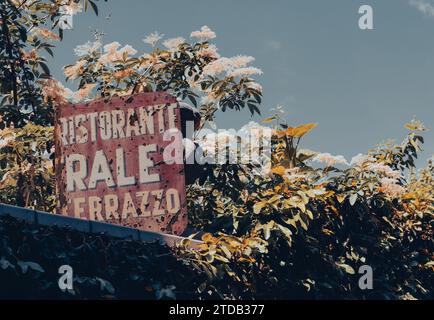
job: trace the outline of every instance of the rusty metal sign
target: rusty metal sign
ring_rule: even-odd
[[[107,222],[147,230],[170,233],[180,235],[187,225],[187,213],[185,201],[185,188],[184,165],[181,161],[167,161],[167,149],[181,151],[183,139],[176,139],[176,135],[166,133],[181,132],[181,123],[179,106],[175,98],[165,93],[157,92],[95,101],[84,104],[70,104],[57,107],[56,114],[55,136],[56,142],[56,182],[58,201],[58,212],[73,217]]]

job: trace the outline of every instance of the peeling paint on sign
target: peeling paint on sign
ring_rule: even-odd
[[[174,142],[163,139],[164,132],[170,129],[181,131],[180,108],[175,98],[165,93],[146,93],[124,97],[116,97],[109,100],[98,100],[84,104],[69,104],[57,108],[55,133],[56,141],[56,169],[58,204],[58,212],[73,217],[101,221],[147,230],[177,234],[182,234],[187,224],[187,213],[185,201],[185,186],[184,165],[179,163],[168,164],[163,161],[163,151],[170,143],[173,147]]]

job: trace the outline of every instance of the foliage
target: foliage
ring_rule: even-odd
[[[42,85],[38,80],[50,78],[50,72],[45,58],[39,53],[43,50],[52,56],[53,41],[60,41],[63,37],[63,29],[59,27],[66,10],[72,14],[81,11],[81,0],[61,0],[47,1],[39,0],[35,1],[21,0],[1,0],[0,7],[1,30],[0,35],[0,76],[1,114],[5,122],[20,127],[30,121],[39,125],[53,124],[53,105],[43,102]],[[89,4],[97,11],[95,3],[89,0],[83,0],[86,10]],[[46,28],[57,29],[57,34]]]
[[[292,163],[297,163],[297,168],[290,165],[294,152],[286,144],[301,135],[297,130],[308,131],[313,125],[300,126],[289,130],[276,128],[274,139],[273,167],[269,176],[257,176],[256,171],[240,166],[223,166],[217,169],[219,174],[210,174],[205,180],[189,189],[189,197],[194,225],[208,233],[201,235],[205,243],[199,251],[181,247],[179,253],[186,263],[200,272],[207,274],[210,280],[201,286],[199,290],[224,293],[226,298],[305,298],[328,299],[332,298],[421,299],[433,298],[433,277],[434,175],[432,159],[420,173],[414,173],[414,161],[423,139],[418,132],[425,130],[421,124],[416,127],[406,126],[412,130],[400,145],[383,145],[367,154],[354,157],[350,164],[340,156],[301,151]],[[358,287],[358,270],[363,265],[372,266],[374,275],[374,289],[363,291]],[[314,161],[326,162],[326,167],[312,167]],[[334,167],[336,163],[346,164],[346,169]],[[410,173],[406,178],[404,174],[409,169]]]
[[[58,27],[59,11],[63,6],[79,6],[78,2],[57,1],[53,6],[46,6],[43,2],[38,6],[23,4],[17,11],[25,24],[31,19],[32,26],[28,30],[37,30],[24,40],[17,39],[13,46],[18,51],[14,57],[15,65],[19,63],[21,67],[15,70],[26,73],[25,68],[34,67],[28,81],[32,88],[32,93],[27,92],[27,87],[17,86],[21,89],[17,93],[18,99],[14,100],[14,90],[2,91],[4,101],[15,104],[6,104],[1,112],[4,135],[13,132],[12,136],[22,136],[30,131],[24,129],[27,123],[37,125],[53,125],[53,109],[55,105],[60,107],[68,101],[76,103],[94,97],[108,98],[112,96],[130,94],[147,91],[167,91],[181,99],[187,99],[201,110],[202,127],[209,123],[212,127],[215,114],[218,110],[234,109],[239,110],[246,108],[252,113],[259,113],[258,105],[261,101],[261,87],[250,76],[261,72],[258,68],[246,67],[254,58],[247,56],[237,56],[230,58],[220,57],[215,46],[208,41],[216,36],[207,26],[192,33],[192,39],[198,40],[191,44],[181,38],[169,39],[163,42],[163,48],[154,47],[160,37],[157,33],[149,36],[144,40],[152,45],[152,52],[135,57],[137,51],[128,45],[121,48],[117,41],[103,46],[101,33],[95,32],[96,40],[79,46],[75,49],[78,59],[74,64],[65,67],[65,74],[68,81],[78,79],[78,90],[73,92],[58,81],[40,72],[38,68],[46,69],[44,59],[39,54],[40,49],[46,49],[50,54],[52,45],[41,41],[40,35],[51,41],[60,40],[60,36],[38,26],[43,23],[42,17],[49,15],[53,21],[53,27]],[[54,207],[53,182],[53,172],[46,169],[47,162],[40,160],[40,154],[30,155],[34,152],[28,143],[20,145],[24,148],[18,152],[32,158],[32,170],[26,172],[27,180],[22,182],[30,187],[34,185],[26,182],[42,182],[39,172],[44,172],[44,180],[48,185],[32,195],[33,199],[23,199],[23,186],[19,184],[14,186],[20,168],[24,168],[12,147],[0,149],[1,153],[8,161],[0,173],[0,178],[6,180],[0,187],[3,195],[1,200],[8,203],[34,207],[51,211]],[[46,138],[46,130],[37,130],[26,138],[44,141]],[[3,80],[10,85],[15,81],[17,85],[23,83],[19,78],[8,75]],[[27,93],[36,100],[31,103],[22,97],[21,91]],[[21,47],[32,47],[31,51],[23,55]],[[30,109],[24,112],[21,103]],[[36,17],[32,16],[33,11],[38,13]]]
[[[177,260],[168,248],[155,242],[147,243],[125,239],[112,238],[102,234],[87,234],[66,228],[34,226],[3,215],[0,219],[0,289],[0,299],[166,299],[193,299],[199,297],[195,289],[200,283],[201,277],[183,265],[181,261]],[[62,292],[58,285],[59,274],[58,268],[65,264],[73,267],[74,277],[74,290]]]
[[[159,91],[167,91],[182,100],[188,99],[194,106],[200,108],[203,122],[202,127],[208,122],[212,121],[217,110],[225,111],[229,109],[236,110],[247,108],[251,114],[260,113],[258,106],[261,102],[262,90],[261,86],[255,82],[251,76],[255,74],[262,74],[261,70],[247,65],[255,59],[249,56],[221,57],[217,51],[217,47],[208,41],[216,36],[208,27],[204,26],[201,31],[192,32],[192,38],[198,40],[190,44],[182,37],[165,40],[162,48],[156,46],[157,42],[163,37],[157,34],[152,34],[143,40],[153,46],[152,51],[143,53],[137,57],[137,51],[129,45],[122,46],[116,41],[103,46],[101,34],[96,33],[96,40],[85,44],[76,48],[76,53],[80,58],[73,64],[65,67],[65,74],[68,79],[79,79],[78,91],[85,90],[86,95],[73,97],[74,101],[85,97],[95,88],[97,96],[106,98],[117,95],[127,95],[140,92]]]
[[[0,188],[2,191],[0,195],[0,201],[5,203],[9,202],[24,207],[29,207],[46,211],[51,211],[55,202],[54,199],[54,172],[53,168],[54,146],[53,132],[52,127],[46,127],[38,126],[30,123],[20,129],[16,129],[8,128],[0,131],[0,139],[2,143],[0,150],[0,174],[2,178],[0,182]]]
[[[72,15],[82,11],[83,5],[85,12],[90,6],[96,14],[99,10],[92,0],[54,0],[50,1],[8,0],[0,0],[0,7],[0,182],[0,201],[17,205],[51,211],[54,207],[54,173],[49,158],[54,153],[51,149],[53,142],[52,130],[54,111],[54,104],[59,102],[47,97],[48,84],[57,83],[51,78],[46,59],[41,52],[53,56],[54,42],[60,41],[63,37],[62,21],[66,12]]]

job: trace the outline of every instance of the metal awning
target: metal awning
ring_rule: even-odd
[[[139,241],[149,242],[158,240],[161,243],[172,247],[179,243],[186,238],[184,237],[161,233],[145,231],[127,227],[120,226],[112,224],[95,221],[74,218],[67,216],[39,211],[0,203],[0,216],[10,216],[20,220],[23,220],[31,224],[33,224],[45,226],[54,225],[61,227],[68,227],[78,231],[94,234],[103,233],[110,236],[118,238],[127,238]],[[188,243],[190,247],[195,247],[202,243],[201,241],[188,239]]]

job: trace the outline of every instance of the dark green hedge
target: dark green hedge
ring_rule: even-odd
[[[45,227],[33,225],[8,217],[0,217],[0,299],[97,299],[101,298],[144,299],[169,298],[174,294],[177,299],[188,299],[197,298],[195,292],[201,277],[191,271],[175,258],[169,248],[158,243],[149,243],[111,238],[103,234],[93,235],[55,226]],[[66,263],[74,269],[74,293],[63,292],[59,289],[58,282],[59,277],[58,268]]]
[[[245,279],[241,283],[225,277],[211,280],[207,278],[206,273],[197,271],[189,265],[184,264],[169,248],[156,242],[150,243],[112,238],[102,234],[87,234],[67,228],[37,226],[9,217],[0,217],[0,299],[197,299],[220,298],[263,299],[404,299],[407,292],[417,299],[434,299],[434,271],[420,267],[420,261],[426,260],[415,248],[430,248],[424,251],[432,251],[432,241],[421,244],[419,239],[413,239],[412,244],[395,241],[386,244],[381,238],[379,230],[387,227],[378,225],[379,229],[373,229],[370,219],[365,218],[350,222],[358,216],[354,212],[345,220],[347,228],[340,229],[340,234],[336,234],[333,241],[336,252],[326,254],[330,239],[316,239],[311,236],[321,234],[319,228],[323,225],[319,220],[317,226],[312,226],[310,236],[296,238],[292,248],[286,247],[285,242],[278,240],[258,262],[249,267],[238,263],[229,265]],[[367,242],[368,262],[375,269],[374,290],[363,291],[357,288],[358,273],[351,275],[333,265],[333,256],[346,255],[349,237],[354,246],[358,241]],[[62,292],[58,285],[58,268],[66,263],[74,269],[74,292]],[[316,284],[307,288],[306,278],[312,279]]]

